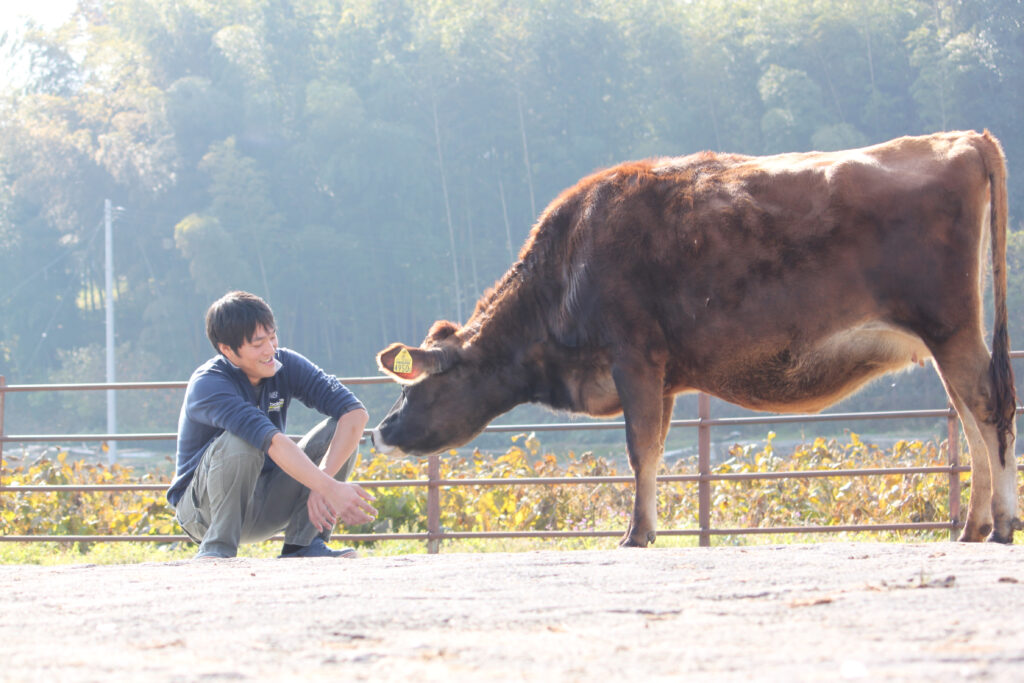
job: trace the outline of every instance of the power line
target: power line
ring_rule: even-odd
[[[63,294],[58,300],[56,305],[28,360],[27,366],[31,367],[35,357],[39,350],[57,316],[77,281],[75,279],[71,279]],[[100,229],[105,224],[101,221],[90,238],[86,245],[86,251],[90,248],[97,237]],[[69,252],[59,258],[65,258],[75,252]],[[35,273],[30,279],[35,277],[40,273]]]
[[[33,280],[46,272],[61,261],[79,252],[76,250],[68,250],[43,266],[9,291],[7,296],[4,300],[4,305],[8,304],[13,300],[14,296],[19,290],[27,285]],[[86,245],[86,249],[90,248],[98,235],[100,230],[103,226],[103,221],[97,223],[92,235]]]

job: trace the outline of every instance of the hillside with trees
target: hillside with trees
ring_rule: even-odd
[[[11,383],[103,381],[104,335],[103,200],[113,201],[119,380],[182,380],[211,353],[200,319],[208,304],[229,288],[245,288],[268,298],[278,317],[281,340],[340,376],[375,375],[374,354],[391,341],[418,342],[435,319],[465,320],[477,298],[509,267],[537,215],[562,189],[597,168],[634,158],[714,150],[753,154],[860,146],[902,135],[963,128],[990,129],[1003,143],[1009,160],[1011,225],[1018,230],[1024,198],[1024,4],[1019,0],[641,0],[448,0],[81,0],[71,20],[53,31],[30,25],[10,27],[0,38],[4,61],[23,75],[0,92],[0,372]],[[17,406],[19,432],[81,429],[102,414],[102,399],[37,397],[32,409]],[[853,400],[858,408],[941,405],[941,387],[928,370],[882,382]],[[125,429],[169,428],[177,413],[176,398],[132,401],[122,422]],[[1024,346],[1024,233],[1011,236],[1011,334]],[[376,419],[387,397],[370,401]]]

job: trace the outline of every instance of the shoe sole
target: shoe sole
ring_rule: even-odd
[[[359,556],[356,550],[352,548],[330,554],[309,556],[301,555],[279,555],[278,559],[303,559],[327,557],[338,559],[357,559]]]

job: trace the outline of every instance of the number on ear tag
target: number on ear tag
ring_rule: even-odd
[[[395,357],[393,365],[393,372],[401,374],[406,374],[411,373],[413,366],[413,362],[412,357],[408,350],[403,348]]]

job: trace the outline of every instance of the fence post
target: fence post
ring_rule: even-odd
[[[959,535],[961,486],[960,473],[954,470],[959,467],[959,427],[957,415],[952,404],[950,404],[950,414],[947,420],[947,462],[951,469],[949,476],[949,507],[950,521],[955,525],[950,530],[950,540],[955,541]]]
[[[4,376],[0,374],[0,485],[3,485],[4,477],[3,453],[4,449],[4,440],[3,442],[4,432],[5,402],[6,392],[1,390],[6,386],[6,381]]]
[[[429,554],[437,554],[439,550],[441,529],[440,524],[440,489],[437,483],[440,478],[440,456],[431,454],[428,459],[428,482],[427,501],[428,533],[427,550]]]
[[[700,530],[699,539],[699,546],[704,547],[710,546],[710,518],[711,496],[710,467],[710,452],[711,448],[710,427],[707,421],[710,417],[710,396],[702,392],[698,396],[698,415],[699,419],[698,432],[698,472],[699,476],[698,489],[698,521]]]

